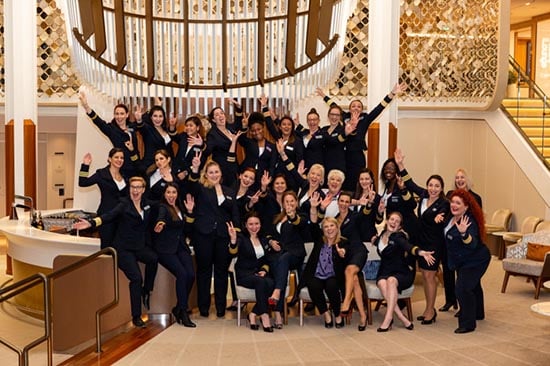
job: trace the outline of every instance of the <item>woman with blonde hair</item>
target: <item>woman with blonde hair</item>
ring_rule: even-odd
[[[239,214],[234,192],[222,185],[222,173],[219,164],[214,161],[207,161],[199,177],[199,168],[201,164],[201,153],[197,153],[192,161],[191,172],[189,179],[189,190],[195,199],[195,221],[193,229],[192,243],[194,248],[197,267],[197,299],[200,315],[208,318],[211,298],[210,289],[212,270],[214,271],[214,284],[215,304],[218,318],[225,316],[226,303],[228,270],[230,257],[228,248],[229,236],[227,231],[226,222],[240,223]]]

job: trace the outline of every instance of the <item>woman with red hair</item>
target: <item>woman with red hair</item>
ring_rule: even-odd
[[[472,195],[464,189],[456,189],[450,196],[450,208],[452,216],[445,228],[445,238],[447,249],[449,269],[457,271],[456,296],[461,309],[458,318],[459,326],[454,332],[458,334],[473,332],[476,327],[476,320],[484,320],[484,306],[483,291],[481,285],[481,278],[487,270],[491,257],[489,251],[483,242],[485,235],[485,224],[482,210]]]

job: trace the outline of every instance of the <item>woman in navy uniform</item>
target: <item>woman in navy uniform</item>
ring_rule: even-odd
[[[160,201],[168,183],[176,182],[176,177],[171,167],[172,158],[170,156],[168,151],[164,150],[157,150],[154,155],[155,164],[150,167],[147,171],[148,193],[148,198],[154,201]]]
[[[192,160],[197,153],[205,150],[206,146],[204,142],[204,133],[202,123],[200,119],[194,115],[187,118],[184,123],[186,131],[178,133],[171,140],[177,144],[177,151],[172,164],[179,181],[185,181],[190,173]]]
[[[284,151],[287,157],[289,162],[291,162],[296,166],[303,162],[304,156],[304,148],[302,140],[295,132],[295,123],[293,119],[287,115],[277,119],[273,111],[268,109],[266,96],[261,96],[260,100],[262,111],[264,115],[267,129],[277,144],[279,143],[284,147]],[[279,174],[285,174],[288,184],[290,189],[297,190],[298,187],[296,182],[294,182],[293,177],[287,170],[280,153],[276,162],[274,175]]]
[[[196,324],[191,321],[188,314],[188,300],[195,278],[195,272],[190,249],[187,243],[187,238],[191,232],[194,216],[193,217],[194,201],[192,196],[188,194],[184,202],[184,207],[180,202],[178,185],[172,182],[168,182],[158,209],[158,215],[154,229],[154,249],[158,256],[159,263],[174,275],[176,279],[176,289],[177,305],[171,310],[177,322],[185,326],[195,328]]]
[[[159,150],[166,150],[171,158],[173,156],[172,145],[172,135],[176,133],[176,129],[177,119],[174,117],[167,120],[165,111],[160,105],[156,105],[151,108],[149,112],[144,114],[138,109],[134,114],[137,124],[137,128],[143,139],[143,144],[144,148],[142,162],[142,164],[146,170],[155,163],[154,154]]]
[[[415,271],[414,266],[411,266],[408,257],[412,255],[421,256],[429,263],[433,263],[434,259],[431,252],[423,251],[419,247],[411,245],[408,241],[406,233],[402,231],[402,215],[398,212],[393,212],[388,215],[384,231],[372,242],[376,247],[381,259],[380,266],[376,281],[379,288],[387,304],[387,310],[385,314],[383,322],[377,330],[379,332],[386,332],[391,329],[393,322],[393,313],[395,313],[408,330],[413,330],[414,326],[411,319],[407,319],[397,305],[398,294],[412,285],[414,281]]]
[[[306,171],[314,164],[324,164],[325,131],[324,133],[319,126],[320,122],[320,117],[314,107],[307,113],[307,121],[308,129],[299,130],[299,135],[301,136],[304,147],[304,166]]]
[[[100,191],[101,195],[99,206],[96,214],[101,215],[113,209],[118,204],[120,199],[128,196],[128,179],[122,175],[120,170],[124,162],[124,154],[122,149],[118,148],[113,148],[109,151],[108,158],[109,165],[103,168],[99,169],[89,177],[89,169],[92,161],[92,157],[90,153],[85,154],[80,170],[78,183],[79,187],[88,187],[93,185],[97,185]],[[116,231],[116,222],[112,222],[99,227],[100,243],[102,249],[112,246],[113,241]]]
[[[227,159],[228,153],[234,134],[243,129],[243,114],[240,104],[233,100],[231,102],[234,106],[235,111],[233,123],[229,123],[227,119],[227,115],[221,107],[216,107],[212,109],[208,116],[211,124],[211,128],[207,135],[206,142],[206,149],[203,154],[204,163],[209,156],[220,166],[223,177],[229,178],[229,174],[230,167],[228,167]]]
[[[138,164],[140,160],[137,150],[136,125],[128,120],[129,112],[128,107],[123,104],[117,104],[114,108],[114,117],[112,121],[108,123],[98,116],[94,110],[89,106],[85,93],[81,91],[79,94],[79,99],[89,118],[110,141],[114,147],[124,150],[124,164],[121,168],[122,175],[126,177],[131,177],[135,175],[142,175],[144,170],[142,166]]]
[[[364,281],[363,276],[358,274],[365,265],[367,258],[368,252],[360,237],[360,230],[359,226],[361,213],[354,212],[350,210],[352,195],[350,192],[344,191],[339,195],[338,202],[339,212],[336,217],[342,236],[346,238],[348,243],[345,258],[345,287],[343,293],[342,310],[341,312],[343,316],[347,316],[351,315],[351,301],[354,299],[360,315],[360,322],[358,326],[358,331],[364,331],[366,327],[367,316],[364,309],[363,300],[363,292],[360,281]]]
[[[235,195],[232,190],[222,185],[222,174],[220,166],[216,161],[207,162],[199,176],[199,169],[201,162],[201,152],[193,158],[189,183],[189,191],[195,198],[195,219],[192,242],[194,248],[197,265],[197,297],[200,315],[208,318],[211,300],[210,291],[212,269],[214,273],[214,288],[216,313],[219,318],[225,316],[229,261],[230,261],[228,246],[229,239],[225,222],[240,222],[238,207],[234,199]]]
[[[243,234],[239,234],[231,222],[227,222],[227,228],[230,240],[229,245],[231,254],[237,255],[237,260],[235,266],[235,273],[238,285],[255,290],[255,297],[256,301],[252,310],[248,315],[248,319],[251,330],[258,330],[259,326],[256,322],[256,317],[260,316],[262,328],[266,332],[273,332],[273,328],[270,323],[268,299],[272,292],[274,287],[274,282],[269,273],[270,268],[268,259],[269,251],[268,239],[264,236],[260,234],[261,224],[259,216],[252,211],[244,220]]]
[[[421,249],[433,252],[433,256],[435,260],[432,264],[428,264],[423,258],[419,258],[418,263],[423,277],[424,291],[426,302],[425,308],[423,314],[417,318],[424,325],[431,324],[436,321],[437,313],[435,309],[435,302],[437,294],[437,287],[436,276],[444,251],[445,242],[443,231],[446,220],[449,214],[449,203],[444,194],[444,182],[442,177],[438,175],[431,175],[426,182],[426,189],[418,186],[413,180],[405,168],[404,163],[404,156],[400,149],[396,149],[394,156],[399,169],[399,174],[402,178],[408,190],[414,193],[420,197],[420,201],[417,208],[417,213],[419,225],[419,231],[418,244]]]
[[[483,320],[485,316],[483,290],[481,284],[481,278],[487,270],[491,257],[488,249],[483,242],[485,235],[485,225],[483,213],[473,196],[465,190],[457,189],[450,196],[450,210],[452,215],[445,228],[445,238],[447,249],[449,268],[457,272],[456,289],[456,295],[460,308],[458,319],[458,328],[454,330],[456,334],[468,333],[475,330],[477,320]]]
[[[383,220],[384,212],[380,208],[381,197],[377,192],[374,177],[374,173],[368,168],[363,168],[360,172],[355,193],[352,202],[355,211],[363,213],[359,217],[359,227],[361,240],[365,243],[370,243],[373,237],[378,234],[376,227],[376,225],[381,223]]]
[[[298,203],[296,195],[293,191],[287,191],[282,194],[282,211],[276,216],[271,225],[268,236],[271,250],[277,254],[274,266],[275,289],[270,299],[270,303],[275,307],[275,328],[282,328],[282,312],[284,308],[284,296],[287,284],[289,270],[297,270],[300,277],[302,267],[306,253],[304,243],[303,231],[307,228],[307,221],[306,217],[298,212]]]
[[[149,230],[149,223],[154,219],[151,215],[151,202],[142,197],[146,187],[145,180],[141,177],[131,177],[129,181],[130,196],[122,198],[116,207],[110,211],[90,221],[82,220],[74,224],[74,228],[80,230],[92,227],[97,227],[104,223],[112,222],[116,220],[117,224],[116,234],[113,240],[113,246],[118,252],[118,266],[124,273],[129,281],[132,321],[136,327],[146,327],[145,323],[141,318],[141,299],[148,310],[150,294],[153,288],[158,266],[158,257],[151,247],[151,234]],[[143,279],[138,262],[145,263],[145,276]]]
[[[269,176],[273,176],[277,159],[277,153],[275,145],[267,140],[264,135],[265,123],[263,114],[259,112],[252,112],[248,118],[248,129],[250,138],[243,134],[238,138],[238,142],[244,149],[245,157],[240,166],[240,172],[249,167],[256,170],[258,178],[263,176],[264,172],[268,172]],[[256,182],[253,187],[255,189],[259,188],[259,182]]]
[[[396,83],[389,94],[374,108],[369,112],[364,111],[363,103],[358,99],[351,101],[348,112],[344,112],[343,117],[344,125],[356,119],[355,126],[355,130],[346,136],[346,156],[345,160],[346,170],[346,182],[344,186],[344,190],[353,190],[358,178],[359,172],[362,168],[366,167],[365,151],[368,149],[365,140],[366,134],[370,125],[384,110],[392,101],[395,96],[405,91],[407,87],[406,83]],[[318,95],[322,96],[325,102],[331,107],[334,103],[321,89],[317,89]]]
[[[449,310],[451,307],[457,310],[458,306],[455,293],[455,288],[456,274],[454,270],[450,270],[448,266],[447,253],[446,247],[444,247],[444,251],[442,256],[443,279],[445,291],[445,304],[438,310],[444,312]],[[463,189],[469,192],[474,198],[481,208],[483,208],[481,195],[479,195],[471,189],[472,183],[464,168],[458,168],[455,174],[454,185],[454,189]],[[449,190],[446,195],[449,199],[453,191],[454,190]]]

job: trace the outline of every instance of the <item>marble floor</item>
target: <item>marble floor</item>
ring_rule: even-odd
[[[432,325],[421,325],[415,320],[415,330],[409,332],[398,321],[388,333],[377,333],[376,328],[381,321],[384,309],[374,315],[374,324],[361,333],[357,331],[358,316],[354,314],[351,325],[341,329],[324,329],[320,317],[308,316],[303,327],[299,326],[298,317],[290,317],[288,326],[271,334],[260,331],[252,331],[244,325],[237,328],[235,318],[229,313],[225,319],[205,319],[193,315],[198,328],[190,329],[174,324],[159,335],[117,362],[116,365],[296,365],[455,365],[550,365],[550,319],[529,311],[533,303],[550,301],[550,291],[544,289],[538,301],[533,299],[533,286],[521,278],[511,278],[505,295],[500,293],[503,274],[500,261],[494,258],[483,280],[486,305],[486,319],[479,322],[476,332],[462,335],[453,334],[457,324],[454,312],[438,313],[437,322]],[[40,333],[40,322],[31,320],[5,305],[0,308],[0,336],[8,338],[13,342],[22,342]],[[413,300],[413,310],[415,317],[421,313],[424,305],[421,281],[417,281],[417,286]],[[45,346],[41,346],[31,352],[30,365],[47,365]],[[17,365],[17,358],[13,352],[0,344],[0,365]],[[5,256],[0,253],[0,285],[10,280],[5,274]],[[55,354],[54,365],[66,360],[70,355]],[[443,304],[443,290],[439,287],[437,305]]]

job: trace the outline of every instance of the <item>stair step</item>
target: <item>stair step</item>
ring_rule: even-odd
[[[514,117],[514,119],[519,126],[526,127],[537,127],[542,128],[544,125],[546,128],[550,128],[550,115],[549,118],[531,117]]]
[[[550,148],[550,137],[543,138],[541,137],[529,137],[529,138],[535,146],[539,147],[546,146],[544,147]]]
[[[542,108],[518,108],[520,109],[513,108],[509,108],[507,107],[506,109],[508,113],[514,117],[534,117],[550,119],[550,109],[543,110]]]
[[[516,99],[517,98],[511,99],[507,98],[502,101],[502,105],[506,107],[507,108],[517,108],[518,106],[522,108],[536,108],[534,107],[542,108],[543,104],[543,100],[541,99],[524,98]]]
[[[543,137],[550,138],[550,128],[547,128],[543,130],[542,128],[534,127],[522,127],[522,129],[527,136],[530,137]]]

